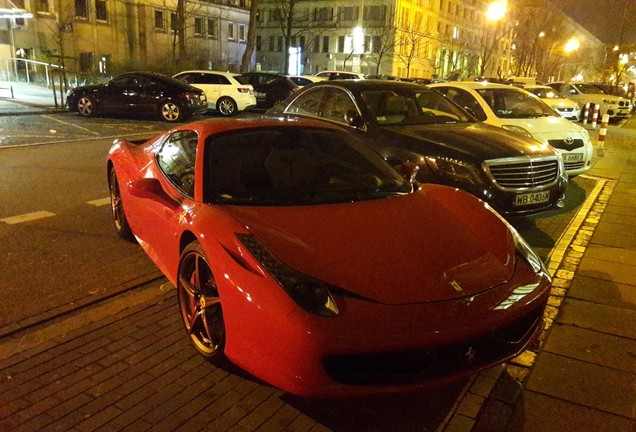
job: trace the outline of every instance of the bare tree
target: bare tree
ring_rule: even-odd
[[[407,73],[407,78],[410,74],[410,69],[415,62],[421,62],[423,57],[427,61],[429,61],[426,55],[422,56],[422,52],[426,52],[428,42],[432,40],[432,32],[423,26],[421,20],[416,19],[412,20],[406,19],[400,22],[397,29],[395,44],[395,54],[406,67]]]
[[[247,41],[245,50],[242,57],[240,68],[240,72],[248,72],[250,67],[252,57],[254,52],[256,48],[256,26],[258,10],[258,6],[260,5],[260,0],[251,0],[250,11],[250,17],[248,27]]]

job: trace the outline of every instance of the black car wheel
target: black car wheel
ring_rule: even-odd
[[[192,343],[198,352],[208,359],[216,361],[224,358],[225,330],[221,301],[213,275],[201,245],[197,241],[188,245],[181,254],[178,272],[177,289],[179,306],[184,325]]]
[[[78,100],[76,106],[78,113],[83,116],[88,117],[94,116],[96,114],[97,108],[95,101],[91,97],[85,96],[81,96]]]
[[[161,115],[162,120],[169,122],[177,122],[183,119],[183,115],[179,105],[171,101],[166,101],[168,102],[163,102],[160,106],[159,111],[160,117]]]
[[[134,241],[135,238],[128,224],[123,205],[116,173],[114,168],[112,168],[109,173],[109,187],[112,213],[114,224],[117,234],[122,238],[129,241]]]
[[[217,102],[216,107],[218,112],[222,115],[228,117],[236,114],[238,109],[237,105],[235,101],[229,97],[221,97]]]

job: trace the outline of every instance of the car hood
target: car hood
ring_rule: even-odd
[[[541,100],[551,107],[577,108],[579,107],[578,103],[575,102],[569,99],[563,99],[547,98]]]
[[[554,115],[549,117],[529,118],[504,118],[500,119],[503,125],[512,125],[519,126],[525,129],[534,136],[537,134],[550,134],[554,133],[565,136],[569,133],[575,132],[577,133],[581,132],[581,127],[570,121],[559,116]]]
[[[548,146],[542,145],[533,139],[492,126],[481,123],[460,123],[456,124],[432,125],[398,126],[382,127],[382,133],[377,135],[383,146],[389,146],[402,147],[407,146],[411,150],[426,155],[435,155],[452,156],[476,162],[493,159],[533,155],[539,156],[554,155],[554,151]]]
[[[407,304],[442,301],[475,295],[510,280],[514,270],[514,242],[506,224],[484,206],[482,202],[462,191],[442,186],[427,185],[423,189],[409,195],[369,201],[310,206],[268,207],[232,206],[225,209],[252,233],[278,258],[296,270],[369,300],[385,304]]]

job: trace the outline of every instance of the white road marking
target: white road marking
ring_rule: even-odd
[[[99,133],[75,124],[61,120],[55,117],[46,115],[42,115],[41,117],[47,118],[47,119],[59,122],[60,123],[65,125],[74,127],[92,134],[95,135],[99,135]]]
[[[97,199],[95,200],[87,201],[87,205],[88,204],[95,206],[101,206],[110,205],[111,201],[110,202],[110,197],[106,197],[108,198]]]
[[[44,211],[39,211],[37,212],[29,213],[21,215],[0,219],[0,222],[5,222],[3,223],[14,225],[12,224],[17,224],[31,221],[41,219],[48,217],[55,216],[55,214],[50,212]]]

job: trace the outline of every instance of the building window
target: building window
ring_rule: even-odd
[[[95,3],[95,14],[96,20],[101,21],[107,21],[108,19],[107,9],[106,4],[106,0],[96,0]]]
[[[268,12],[268,21],[271,22],[278,22],[282,21],[281,14],[279,9],[270,9]]]
[[[207,33],[208,37],[212,38],[216,38],[216,23],[215,19],[209,18],[207,20]]]
[[[386,20],[386,12],[387,8],[386,5],[375,5],[373,6],[364,6],[363,20]]]
[[[82,18],[87,19],[88,17],[88,6],[87,1],[89,0],[75,0],[75,16],[79,18]]]
[[[155,29],[164,30],[165,28],[164,12],[159,10],[155,10]]]
[[[195,35],[200,36],[203,34],[203,18],[197,17],[195,17],[194,20],[194,31]]]
[[[235,39],[235,31],[234,24],[233,22],[229,22],[228,25],[228,39],[233,40]]]
[[[314,36],[312,50],[315,54],[316,53],[320,52],[320,37],[318,36]]]
[[[314,8],[314,21],[332,21],[333,19],[333,7],[323,7],[319,8]]]
[[[171,13],[170,16],[170,28],[171,32],[176,32],[177,30],[177,14],[175,13]]]
[[[273,35],[271,36],[269,36],[269,44],[268,42],[269,47],[269,51],[274,51],[275,45],[275,40]]]
[[[359,8],[358,6],[348,6],[344,7],[340,7],[339,10],[338,15],[338,19],[342,21],[354,21],[358,20]]]
[[[49,0],[35,0],[35,9],[37,12],[48,13],[50,12],[50,9]]]
[[[245,41],[246,39],[245,25],[243,24],[239,24],[238,29],[238,33],[239,41]]]
[[[338,43],[337,52],[342,53],[346,52],[345,51],[345,36],[338,36]]]
[[[329,36],[323,36],[322,51],[324,53],[328,53],[329,51],[329,45],[330,41],[329,40]]]
[[[277,50],[278,52],[282,52],[283,50],[283,38],[282,36],[278,36],[277,39]]]
[[[92,72],[93,68],[93,53],[91,52],[80,52],[79,59],[79,66],[80,72],[86,73],[91,72]]]
[[[261,35],[256,35],[256,51],[261,51],[262,47],[262,40]]]

